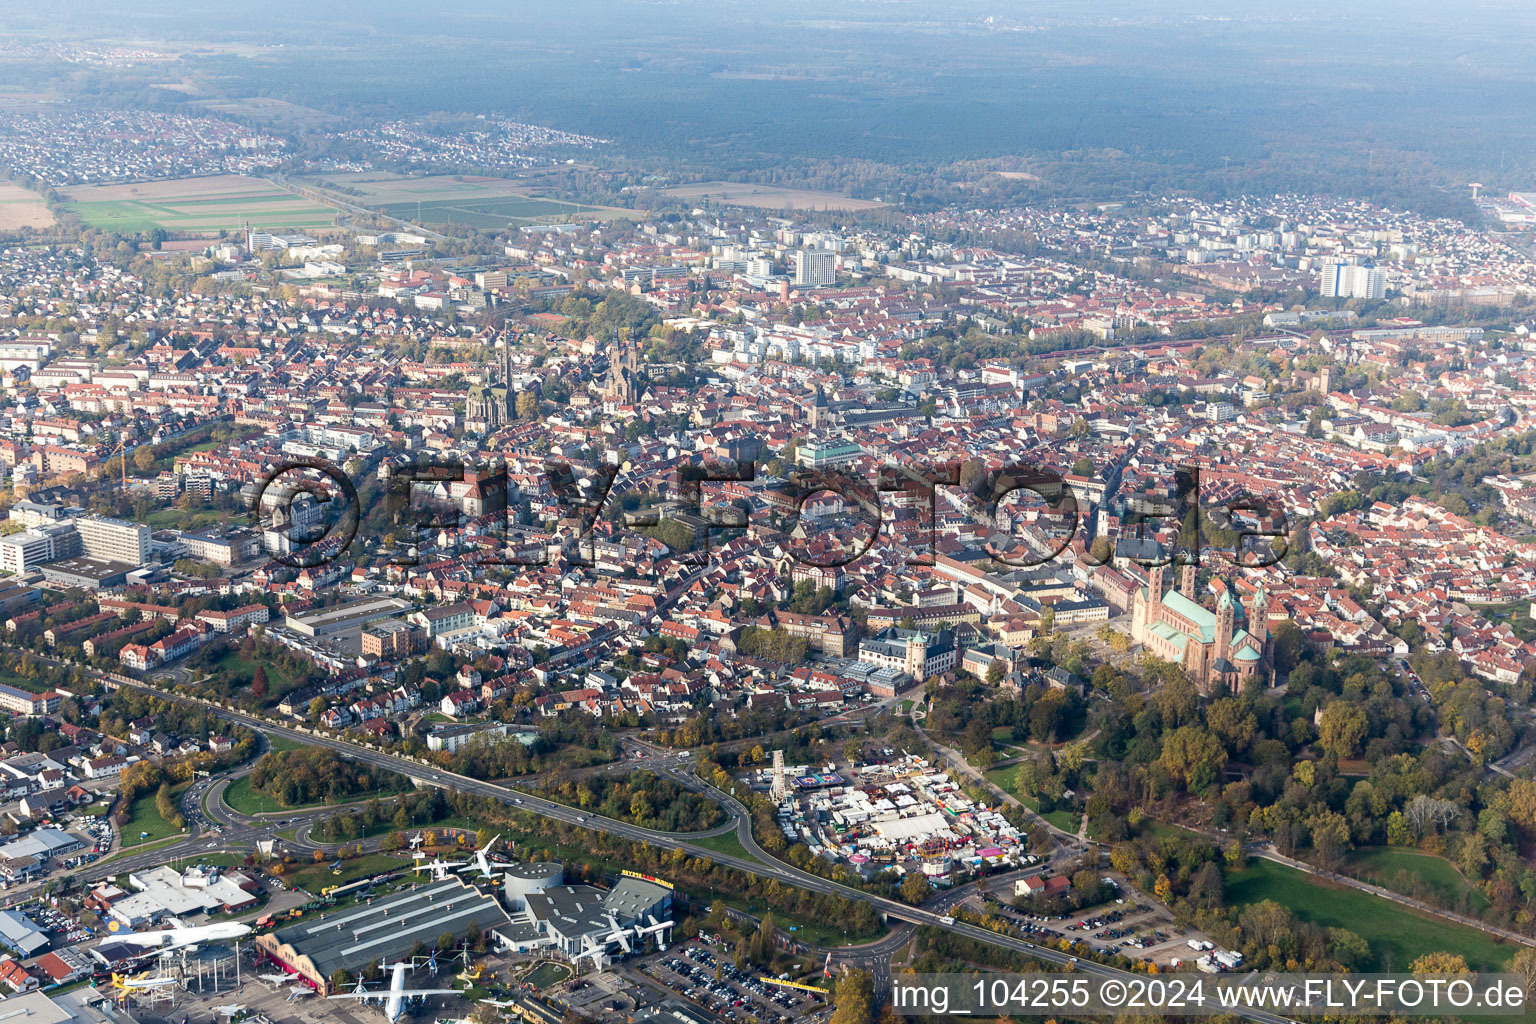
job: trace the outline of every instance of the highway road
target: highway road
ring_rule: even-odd
[[[126,686],[161,697],[202,705],[219,718],[262,732],[329,749],[357,762],[397,772],[418,782],[487,797],[548,818],[639,842],[683,851],[760,877],[767,876],[820,894],[835,894],[867,903],[889,918],[913,924],[938,926],[966,937],[1014,951],[1040,962],[1069,968],[1096,977],[1128,979],[1138,975],[960,921],[945,921],[942,914],[844,886],[780,862],[761,848],[751,833],[751,814],[739,801],[687,772],[691,787],[709,793],[726,809],[732,820],[707,832],[680,834],[647,829],[543,799],[526,792],[472,778],[338,738],[282,725],[199,698],[173,693],[142,682],[125,682],[116,677],[102,680],[109,686]],[[750,859],[695,845],[689,840],[733,830]],[[1263,1024],[1284,1024],[1286,1017],[1252,1009],[1240,1015]],[[660,766],[666,774],[681,781],[677,766],[687,759],[676,755],[673,766]]]

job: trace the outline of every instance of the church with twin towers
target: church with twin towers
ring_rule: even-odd
[[[1240,690],[1249,678],[1270,674],[1273,654],[1269,632],[1267,596],[1262,586],[1255,588],[1240,616],[1239,603],[1224,580],[1213,584],[1220,591],[1214,613],[1199,602],[1195,565],[1182,565],[1179,589],[1169,588],[1170,565],[1148,568],[1148,584],[1133,595],[1131,638],[1154,656],[1181,666],[1190,680],[1205,694],[1224,682],[1233,691]]]

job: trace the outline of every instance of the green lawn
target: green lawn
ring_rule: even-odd
[[[331,871],[332,860],[307,864],[284,877],[286,881],[315,895],[320,895],[323,889],[344,884],[375,875],[399,870],[412,864],[412,860],[375,852],[358,858],[342,861],[338,874]]]
[[[1411,896],[1415,896],[1413,879],[1435,891],[1437,903],[1451,909],[1460,909],[1462,896],[1466,895],[1470,907],[1477,911],[1490,905],[1483,893],[1468,882],[1451,863],[1440,857],[1414,850],[1397,847],[1370,847],[1358,850],[1349,858],[1348,873],[1374,884]]]
[[[187,862],[212,867],[217,867],[227,869],[238,867],[243,867],[246,859],[244,855],[227,853],[199,853],[186,858]]]
[[[799,941],[814,945],[828,947],[871,942],[888,934],[889,928],[884,925],[877,925],[876,931],[868,934],[847,933],[837,921],[807,921],[773,911],[775,922],[779,929]],[[719,900],[728,906],[761,918],[768,909],[760,901],[752,904],[738,898],[719,896]],[[733,921],[732,926],[738,929],[745,927],[741,921]]]
[[[33,693],[42,693],[52,688],[40,679],[20,676],[8,671],[0,670],[0,683]],[[89,635],[86,634],[70,642],[81,642]]]
[[[309,745],[282,735],[264,733],[272,753],[305,748]]]
[[[1057,829],[1070,834],[1075,834],[1081,826],[1081,815],[1076,812],[1065,809],[1059,809],[1044,813],[1040,816]]]
[[[323,806],[323,801],[292,807],[283,806],[273,796],[254,790],[250,782],[250,776],[246,775],[230,783],[223,793],[224,803],[241,814],[252,815],[293,811],[314,807]]]
[[[986,778],[994,785],[1015,798],[1033,807],[1038,806],[1032,799],[1024,797],[1019,793],[1016,783],[1017,765],[1012,765],[993,769],[984,773]]]
[[[160,226],[168,230],[211,233],[247,224],[258,230],[274,230],[331,227],[335,225],[336,212],[293,196],[287,196],[287,202],[279,202],[284,197],[250,196],[237,204],[229,200],[190,202],[161,201],[157,203],[129,200],[114,200],[87,202],[65,202],[64,208],[92,227],[126,233],[144,232]]]
[[[97,861],[97,865],[106,864],[118,859],[136,855],[160,847],[169,847],[183,842],[185,838],[183,833],[173,831],[171,835],[157,840],[145,840],[141,843],[133,844],[126,844],[117,852]],[[136,839],[138,833],[134,833]]]
[[[735,832],[731,831],[716,836],[704,837],[688,840],[692,845],[701,846],[719,853],[754,860],[758,859],[743,847]]]
[[[1476,930],[1433,917],[1354,889],[1324,884],[1300,871],[1267,860],[1252,859],[1244,870],[1227,872],[1227,903],[1239,906],[1271,899],[1291,909],[1299,918],[1322,926],[1348,929],[1363,938],[1377,959],[1370,969],[1383,972],[1406,971],[1413,960],[1426,953],[1444,951],[1462,955],[1475,970],[1490,972],[1500,971],[1518,947],[1498,942]]]
[[[1039,803],[1036,798],[1021,795],[1017,788],[1015,778],[1017,771],[1017,764],[989,770],[983,774],[987,779],[1006,793],[1018,800],[1032,811],[1039,814]],[[1075,834],[1080,824],[1080,815],[1068,809],[1057,809],[1040,815],[1053,826],[1063,831]]]
[[[522,981],[539,991],[569,979],[572,975],[571,968],[567,965],[552,961],[546,961],[537,965]]]
[[[155,509],[149,512],[143,517],[143,524],[154,529],[176,529],[186,531],[194,531],[218,524],[227,519],[229,514],[218,510],[208,509],[187,510],[172,507]]]
[[[271,662],[245,656],[239,652],[237,648],[230,648],[224,655],[208,666],[210,675],[222,675],[238,686],[247,686],[253,678],[259,662],[266,672],[269,682],[274,689],[289,685],[293,682],[290,676]]]
[[[127,848],[145,845],[180,835],[182,831],[161,816],[156,805],[156,793],[151,791],[138,797],[131,806],[129,820],[121,828],[122,847]],[[190,782],[172,788],[173,796],[179,800],[180,796],[189,786]]]

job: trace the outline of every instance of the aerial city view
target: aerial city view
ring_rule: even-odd
[[[1272,6],[1043,0],[503,3],[195,4],[11,4],[0,22],[0,967],[0,1021],[67,1024],[865,1024],[962,1018],[1040,1022],[1530,1019],[1536,980],[1536,216],[1536,9],[1513,3]]]

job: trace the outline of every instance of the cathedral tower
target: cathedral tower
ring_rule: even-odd
[[[1262,650],[1269,651],[1269,635],[1267,601],[1267,595],[1263,587],[1258,587],[1251,598],[1247,609],[1248,623],[1248,631],[1259,643]]]
[[[1149,597],[1151,606],[1155,608],[1160,605],[1167,591],[1167,577],[1168,565],[1161,564],[1149,569]]]
[[[1214,648],[1214,657],[1220,660],[1231,661],[1231,643],[1234,631],[1235,608],[1229,591],[1223,591],[1218,602]]]

